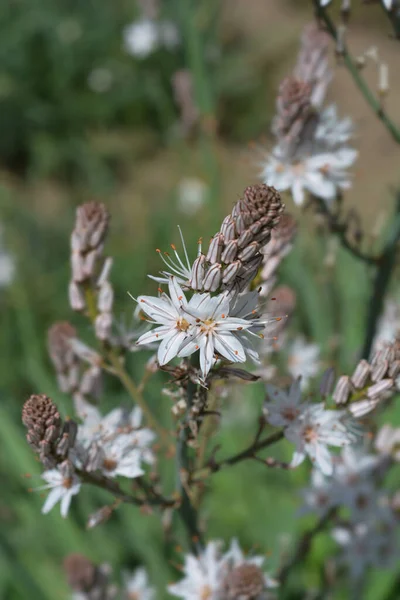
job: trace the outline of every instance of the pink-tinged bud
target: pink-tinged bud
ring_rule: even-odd
[[[222,268],[220,264],[213,264],[209,269],[206,274],[204,278],[203,286],[205,291],[209,291],[212,292],[216,291],[219,287],[221,282],[221,270]]]
[[[114,294],[113,289],[111,285],[108,281],[104,281],[101,285],[98,294],[97,303],[97,307],[100,312],[110,312],[112,308],[113,304]]]
[[[206,258],[206,260],[212,264],[216,263],[220,261],[221,257],[222,250],[224,246],[224,236],[220,233],[214,236],[211,241]]]
[[[200,255],[194,262],[192,268],[191,274],[190,287],[194,290],[199,290],[203,289],[203,285],[205,273],[205,266],[206,260],[204,255]]]
[[[104,341],[110,338],[111,334],[112,326],[112,314],[106,312],[98,315],[95,320],[95,333],[97,338]]]
[[[69,285],[69,300],[71,308],[75,311],[81,312],[85,309],[86,305],[84,294],[82,290],[75,281],[71,281]]]

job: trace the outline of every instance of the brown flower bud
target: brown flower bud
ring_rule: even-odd
[[[109,224],[110,216],[104,204],[95,202],[90,202],[80,205],[77,209],[75,227],[72,235],[71,244],[73,252],[77,252],[81,254],[86,254],[93,250],[100,250],[107,233]]]
[[[289,141],[296,140],[299,136],[306,123],[309,119],[313,112],[311,101],[312,86],[308,83],[291,76],[284,79],[280,86],[276,104],[276,109],[277,113],[273,125],[273,132],[280,141]]]
[[[207,291],[216,291],[221,288],[230,288],[235,286],[242,290],[255,275],[262,259],[260,249],[270,238],[272,229],[277,225],[284,208],[279,194],[275,189],[264,184],[258,184],[246,188],[242,197],[234,206],[231,214],[224,219],[220,230],[212,239],[206,256],[196,260],[192,269],[191,283],[193,289],[203,289]]]
[[[27,441],[35,452],[39,454],[41,462],[48,468],[54,467],[57,462],[56,457],[56,443],[60,439],[62,431],[62,421],[56,406],[51,399],[44,395],[32,395],[24,404],[22,412],[22,421],[27,429]]]
[[[64,559],[64,568],[69,586],[71,587],[73,591],[82,592],[89,592],[94,586],[96,582],[96,567],[89,559],[82,555],[77,553],[75,554],[71,554]]]
[[[257,565],[249,563],[245,563],[234,568],[226,577],[223,587],[226,600],[254,600],[261,595],[265,588],[265,578],[263,572]]]
[[[75,356],[70,344],[70,340],[76,337],[76,330],[69,322],[57,322],[48,330],[47,345],[50,358],[57,373],[63,374],[71,368],[75,361]]]

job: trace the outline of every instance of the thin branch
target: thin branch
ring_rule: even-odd
[[[341,221],[338,215],[331,212],[325,201],[318,197],[313,196],[313,199],[317,202],[319,211],[325,217],[330,232],[338,237],[342,246],[350,252],[356,258],[369,265],[377,265],[381,258],[380,256],[363,252],[359,247],[351,243],[347,237],[348,223]]]
[[[391,24],[393,29],[394,37],[399,40],[400,40],[400,14],[398,8],[392,7],[391,9],[387,9],[381,2],[381,7],[385,13]]]
[[[282,566],[277,575],[276,578],[282,586],[286,582],[291,572],[295,567],[306,559],[311,549],[314,538],[325,529],[328,523],[336,516],[337,508],[333,508],[318,520],[315,526],[303,533],[296,546],[293,556],[289,559],[287,563]]]
[[[111,493],[125,503],[140,506],[153,504],[162,506],[163,508],[176,506],[178,500],[165,498],[160,495],[154,496],[151,498],[139,498],[130,494],[125,493],[117,482],[106,477],[95,473],[90,473],[76,469],[76,472],[85,483],[101,488]]]
[[[275,443],[283,438],[284,436],[283,430],[279,430],[262,440],[258,441],[257,439],[247,448],[241,452],[234,455],[219,462],[218,462],[213,459],[210,460],[208,466],[198,471],[193,473],[192,483],[200,482],[207,478],[211,474],[216,472],[227,466],[232,466],[244,460],[254,458],[257,452]]]
[[[400,129],[395,125],[382,106],[380,101],[373,93],[368,86],[356,65],[355,61],[349,52],[346,45],[342,44],[341,55],[343,57],[344,63],[353,78],[354,82],[377,117],[384,125],[396,143],[400,144]],[[316,13],[317,17],[321,19],[324,23],[328,32],[336,43],[338,42],[338,32],[326,9],[320,5],[318,0],[312,0]]]

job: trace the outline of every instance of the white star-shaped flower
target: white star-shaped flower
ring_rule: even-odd
[[[148,344],[154,342],[160,342],[157,354],[158,361],[161,366],[164,365],[177,356],[182,345],[188,336],[188,331],[195,323],[195,318],[190,313],[192,308],[194,308],[197,301],[197,295],[193,296],[188,304],[184,293],[175,276],[173,276],[168,279],[169,296],[163,292],[159,297],[145,296],[139,296],[138,303],[142,310],[151,320],[157,327],[142,335],[136,344]]]
[[[169,593],[185,600],[220,600],[219,593],[219,589],[222,582],[226,564],[226,558],[220,553],[221,545],[218,541],[209,541],[202,552],[197,557],[191,554],[186,556],[183,568],[184,578],[179,582],[168,586]]]
[[[81,484],[79,477],[75,474],[66,477],[58,468],[43,471],[42,478],[47,482],[47,484],[37,489],[42,490],[50,490],[50,491],[42,508],[42,513],[46,514],[60,501],[60,511],[63,518],[67,516],[72,498],[72,497],[80,492]]]
[[[264,403],[264,413],[267,420],[270,424],[276,427],[286,427],[290,425],[297,419],[304,409],[305,405],[301,403],[301,393],[300,378],[297,378],[292,384],[289,390],[285,391],[271,384],[266,385],[267,394],[270,400]]]
[[[306,457],[308,455],[316,467],[320,469],[325,475],[331,475],[333,471],[333,460],[327,446],[336,446],[343,447],[356,441],[356,434],[346,426],[344,420],[347,415],[344,411],[332,410],[326,410],[323,404],[315,404],[313,405],[308,405],[298,418],[288,427],[285,430],[285,437],[290,441],[295,444],[296,448],[291,464],[294,468],[302,463]]]
[[[126,600],[155,600],[155,589],[149,585],[148,576],[145,568],[141,567],[130,574],[125,573],[124,580],[124,591]]]

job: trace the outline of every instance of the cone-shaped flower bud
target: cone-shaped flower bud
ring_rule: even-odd
[[[221,230],[212,238],[208,251],[204,257],[196,260],[193,266],[191,276],[191,287],[198,290],[211,291],[235,287],[240,290],[245,288],[248,283],[253,279],[262,261],[261,249],[270,239],[271,231],[278,223],[284,208],[279,193],[273,188],[263,184],[259,184],[247,187],[242,197],[234,206],[231,214],[226,217],[221,226]]]

